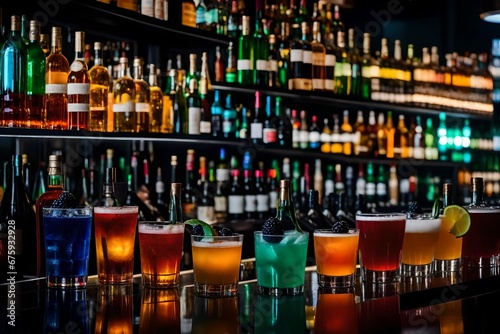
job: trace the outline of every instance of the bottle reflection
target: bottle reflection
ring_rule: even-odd
[[[359,329],[358,333],[401,333],[399,294],[399,284],[375,284],[365,283],[361,285],[361,299],[363,302],[358,304],[358,318],[363,320],[359,324]]]
[[[139,329],[139,333],[143,334],[164,333],[181,333],[180,322],[180,302],[177,289],[152,289],[144,288],[142,292],[142,298],[140,314]]]
[[[305,300],[304,295],[290,296],[282,296],[278,298],[269,296],[258,295],[255,307],[254,322],[254,333],[306,333],[306,323]]]
[[[132,285],[100,285],[98,292],[98,301],[95,328],[95,334],[133,334],[132,315]]]
[[[194,299],[194,313],[192,323],[192,334],[200,333],[201,334],[211,333],[238,334],[239,330],[238,305],[238,297],[214,298],[207,298],[195,296]]]
[[[358,319],[356,301],[356,296],[354,293],[354,289],[334,289],[329,291],[318,289],[318,298],[316,308],[316,312],[314,324],[314,333],[342,333],[349,334],[358,332]]]
[[[88,312],[86,290],[84,289],[47,289],[47,299],[45,316],[44,321],[44,333],[79,333],[83,334],[90,333]]]

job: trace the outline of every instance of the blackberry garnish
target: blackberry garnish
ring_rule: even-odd
[[[77,206],[77,202],[73,194],[67,191],[61,193],[59,197],[51,204],[51,208],[76,208]]]
[[[280,242],[282,238],[272,237],[267,237],[270,235],[276,235],[280,236],[284,235],[284,228],[283,224],[280,220],[275,217],[269,217],[264,223],[262,230],[263,238],[268,242],[276,243]]]
[[[347,222],[343,220],[342,220],[334,223],[332,227],[332,231],[336,233],[348,233],[349,231],[349,226]]]

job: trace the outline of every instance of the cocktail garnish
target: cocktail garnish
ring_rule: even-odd
[[[226,227],[214,227],[214,229],[218,234],[220,236],[231,236],[233,235],[233,231],[230,228]]]
[[[432,218],[438,218],[440,213],[440,209],[441,207],[440,202],[438,198],[436,198],[433,205],[432,209],[432,213],[431,214]]]
[[[74,196],[71,192],[65,191],[60,194],[60,196],[51,204],[51,208],[76,208],[77,206],[77,202]]]
[[[334,233],[349,233],[349,226],[347,222],[343,220],[333,223],[332,230]]]
[[[274,217],[269,217],[271,218],[266,219],[262,228],[262,232],[264,240],[268,241],[266,242],[276,243],[280,242],[282,238],[276,237],[267,237],[271,235],[282,236],[284,235],[284,228],[283,224],[278,218]]]
[[[458,238],[462,237],[466,234],[470,227],[471,223],[471,219],[468,211],[464,208],[458,205],[450,205],[445,208],[443,214],[449,221],[454,222],[449,232],[451,234]]]
[[[193,227],[193,234],[196,235],[212,236],[216,236],[218,235],[216,231],[214,230],[212,226],[203,221],[196,219],[190,219],[186,221],[183,223]],[[197,234],[200,233],[200,227],[197,226],[201,226],[201,227],[203,234]]]

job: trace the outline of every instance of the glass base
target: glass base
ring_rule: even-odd
[[[227,297],[236,296],[238,293],[238,283],[228,284],[203,284],[194,282],[194,291],[196,295],[204,297],[215,297],[213,298],[222,297]]]
[[[485,268],[497,267],[500,266],[500,261],[499,256],[483,257],[472,257],[464,256],[462,255],[461,263],[463,267]]]
[[[461,263],[460,262],[460,258],[455,259],[445,260],[440,260],[434,259],[433,263],[432,264],[434,273],[435,272],[456,272],[460,271],[460,267]]]
[[[295,287],[291,288],[272,288],[260,286],[258,286],[257,290],[259,294],[270,296],[290,296],[299,295],[303,294],[304,290],[303,284],[302,286]]]
[[[98,279],[99,283],[104,284],[131,284],[133,280],[133,274],[104,274],[100,273],[102,274],[98,274]]]
[[[331,276],[323,275],[318,273],[318,283],[319,287],[350,287],[355,286],[355,275],[354,273],[350,275],[342,276]]]
[[[173,288],[179,286],[179,274],[160,275],[156,274],[150,274],[142,273],[142,283],[144,287],[151,288]]]
[[[401,266],[401,276],[408,277],[417,277],[428,276],[432,274],[432,263],[421,265],[411,265],[402,263]]]
[[[48,287],[55,288],[85,288],[87,284],[87,275],[83,275],[85,276],[66,277],[52,276],[47,276],[46,280],[47,284]]]
[[[371,270],[361,267],[361,274],[362,282],[369,283],[380,283],[384,284],[389,283],[396,283],[400,282],[400,278],[401,278],[399,269],[394,270],[376,271]]]

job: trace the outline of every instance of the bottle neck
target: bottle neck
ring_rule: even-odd
[[[471,206],[484,206],[485,204],[484,198],[483,195],[483,191],[478,191],[480,190],[472,192],[472,197]]]
[[[63,179],[61,174],[56,174],[52,175],[49,175],[48,186],[50,188],[62,188],[63,186]]]

